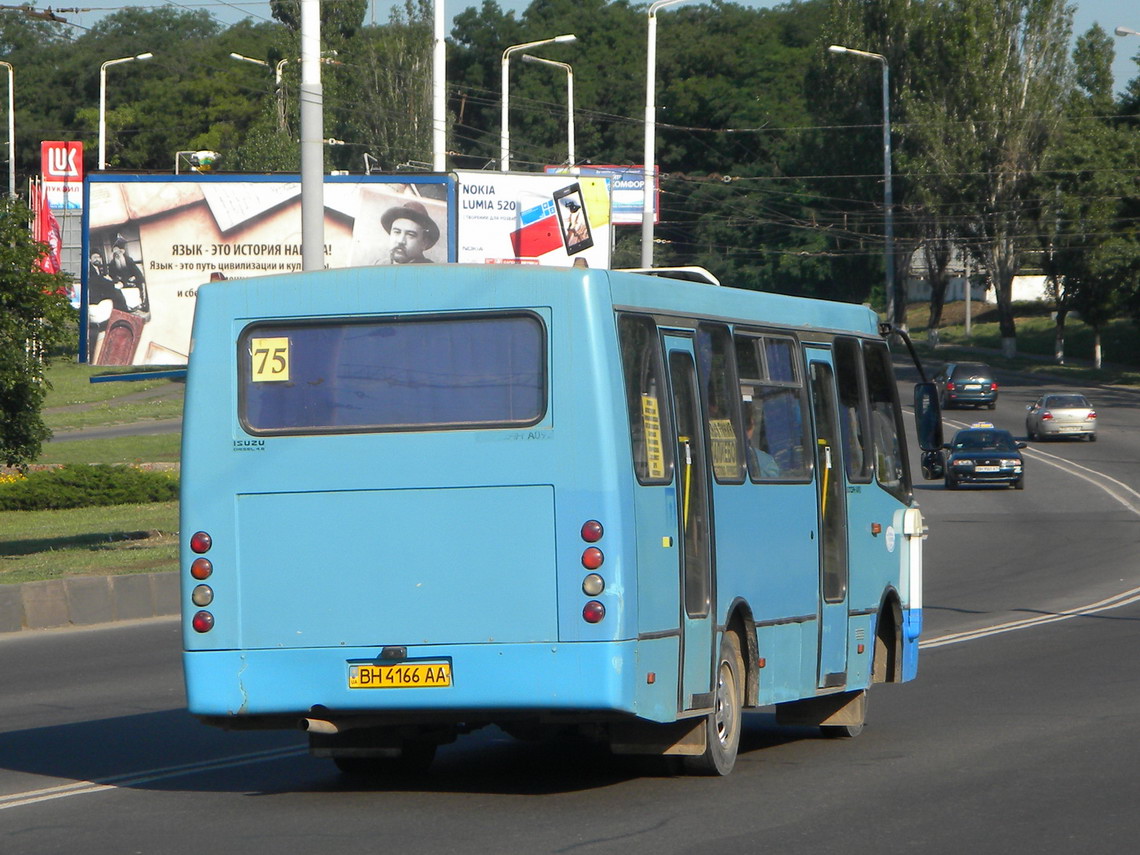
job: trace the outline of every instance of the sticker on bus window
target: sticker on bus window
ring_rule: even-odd
[[[727,419],[710,419],[708,423],[711,442],[711,454],[714,472],[719,479],[729,480],[739,477],[739,465],[737,439],[731,420]]]
[[[289,381],[290,377],[290,340],[286,337],[275,337],[273,338],[252,338],[250,345],[251,369],[251,382]]]
[[[641,401],[642,418],[645,442],[647,463],[647,476],[652,479],[661,479],[665,477],[665,467],[658,404],[658,398],[642,394]]]

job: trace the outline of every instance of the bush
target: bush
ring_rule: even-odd
[[[178,499],[179,479],[175,473],[140,469],[131,466],[70,464],[59,468],[28,472],[26,477],[0,478],[0,510],[43,510],[157,502]]]

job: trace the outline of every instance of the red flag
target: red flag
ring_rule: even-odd
[[[62,242],[62,236],[60,227],[52,212],[46,191],[41,184],[39,196],[39,204],[35,219],[36,227],[36,240],[48,245],[48,250],[39,260],[38,265],[42,271],[53,274],[59,273],[61,269],[60,253]]]

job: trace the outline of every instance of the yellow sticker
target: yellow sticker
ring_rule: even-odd
[[[289,381],[290,377],[290,340],[286,337],[276,337],[274,338],[255,338],[251,340],[251,382]]]
[[[739,468],[738,445],[736,435],[731,420],[727,419],[710,419],[708,423],[711,442],[711,448],[714,471],[718,478],[730,480],[739,476]]]
[[[642,420],[646,447],[647,467],[647,476],[653,479],[662,479],[665,475],[665,465],[658,405],[657,398],[643,394],[641,398]]]

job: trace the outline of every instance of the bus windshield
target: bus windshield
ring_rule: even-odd
[[[433,318],[252,325],[240,337],[242,423],[252,434],[326,433],[421,430],[530,425],[539,422],[545,410],[545,349],[543,324],[536,315],[523,313],[511,315],[468,315]]]

